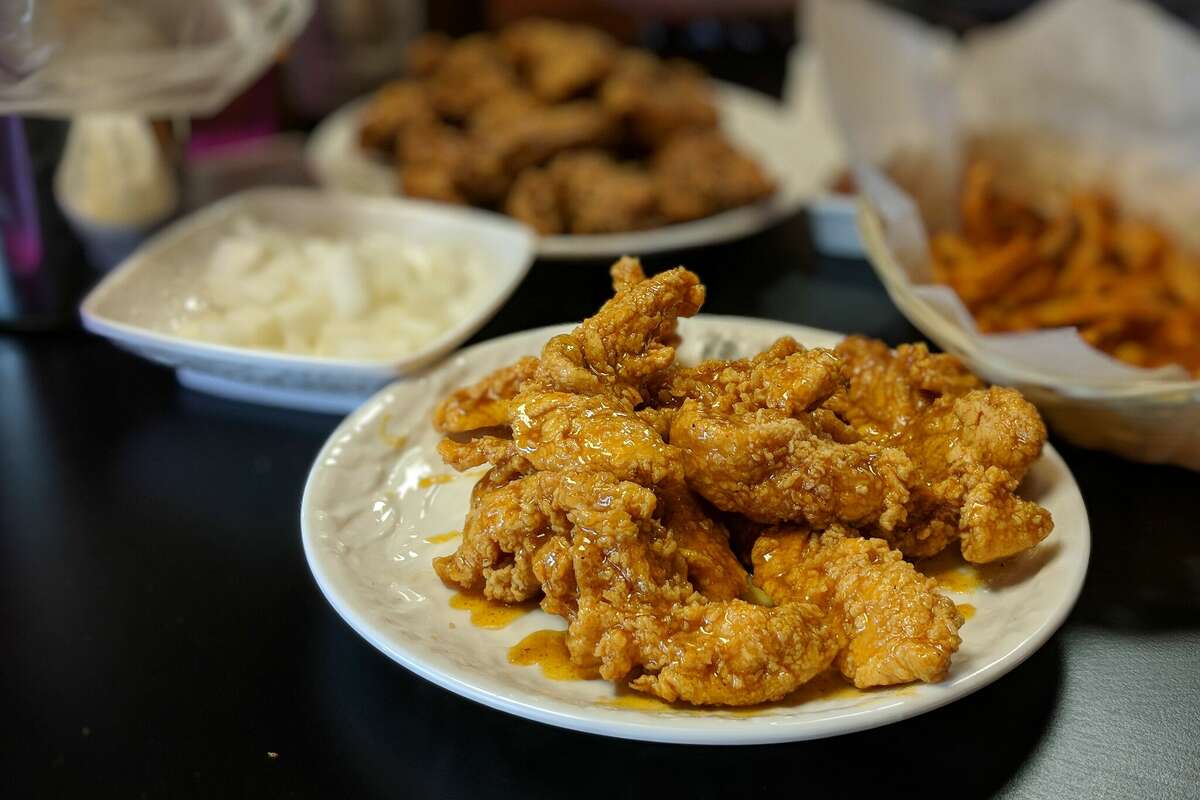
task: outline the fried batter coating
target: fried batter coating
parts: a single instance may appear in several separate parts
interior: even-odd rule
[[[1031,464],[1039,457],[1047,433],[1037,410],[1013,389],[985,388],[951,356],[930,354],[924,345],[903,345],[892,352],[885,344],[851,336],[836,348],[849,378],[848,385],[825,404],[853,426],[865,440],[899,448],[914,462],[906,522],[890,528],[879,526],[872,530],[911,557],[933,556],[960,538],[965,558],[977,562],[993,561],[1037,544],[1052,530],[1049,512],[1012,494]],[[980,506],[975,498],[987,498],[987,506]]]
[[[413,81],[399,80],[388,84],[379,89],[366,107],[361,118],[359,132],[361,144],[365,147],[383,152],[390,156],[394,153],[398,138],[411,123],[432,123],[437,119],[423,86]]]
[[[729,533],[720,522],[706,513],[697,497],[681,483],[662,486],[658,492],[663,524],[673,537],[686,562],[688,580],[709,600],[730,600],[743,595],[748,583],[748,575],[731,550]]]
[[[513,364],[494,371],[470,386],[458,389],[442,400],[435,409],[433,419],[434,428],[440,433],[460,433],[481,429],[507,425],[509,421],[509,403],[518,394],[525,383],[533,378],[538,366],[538,359],[534,357],[523,357]]]
[[[674,366],[662,372],[653,385],[653,403],[659,407],[678,407],[686,399],[696,399],[706,410],[727,414],[772,407],[793,416],[809,411],[827,399],[844,384],[841,362],[835,354],[825,349],[806,350],[790,337],[782,337],[765,350],[749,359],[733,360],[709,360],[692,367]]]
[[[689,486],[721,510],[740,513],[755,521],[770,523],[788,520],[803,520],[818,528],[841,522],[854,525],[877,524],[891,528],[905,519],[911,463],[900,450],[863,442],[843,444],[826,435],[812,414],[796,418],[770,408],[734,415],[705,411],[697,401],[687,400],[675,415],[670,431],[670,442],[684,453],[684,468]]]
[[[840,525],[821,533],[800,529],[773,528],[761,534],[753,547],[754,581],[776,602],[788,601],[812,603],[833,613],[845,628],[847,645],[836,656],[838,669],[858,688],[906,683],[916,681],[934,682],[944,678],[961,641],[957,633],[964,620],[952,600],[937,592],[937,582],[920,574],[882,539],[861,538]]]
[[[714,131],[682,133],[673,137],[654,155],[651,171],[657,187],[660,211],[669,221],[680,222],[708,216],[718,212],[756,202],[775,192],[775,184],[758,163],[733,147],[720,132]]]
[[[568,620],[567,645],[573,663],[672,702],[737,706],[781,699],[834,664],[859,688],[943,678],[958,647],[962,616],[893,546],[914,554],[958,540],[967,559],[984,562],[1033,545],[1051,530],[1048,512],[1013,495],[1020,478],[1040,452],[1046,433],[1035,410],[1012,389],[983,389],[951,359],[914,347],[894,351],[864,340],[850,340],[838,350],[807,350],[786,337],[751,359],[675,366],[676,321],[699,310],[705,291],[695,275],[679,267],[647,279],[637,259],[623,258],[611,270],[615,295],[593,317],[547,343],[539,358],[524,359],[450,395],[435,411],[435,426],[450,434],[437,449],[454,469],[494,465],[475,488],[459,549],[434,564],[443,581],[509,603],[540,596],[543,609]],[[736,553],[754,566],[753,585]]]
[[[547,166],[555,185],[566,228],[570,233],[595,234],[634,230],[655,225],[657,199],[653,182],[644,170],[618,162],[600,150],[562,153]]]
[[[883,342],[860,336],[850,336],[837,345],[835,352],[840,359],[847,379],[846,390],[832,398],[827,405],[865,435],[880,436],[900,431],[941,395],[958,396],[983,385],[979,379],[965,369],[957,359],[948,354],[931,354],[924,343],[902,344],[893,351]]]
[[[589,100],[578,100],[554,106],[533,108],[526,114],[512,118],[490,131],[486,139],[477,137],[475,144],[491,152],[513,177],[526,168],[541,165],[560,153],[574,149],[605,146],[614,142],[618,134],[617,122],[600,104]]]
[[[1035,408],[1014,389],[996,387],[972,391],[959,397],[946,396],[936,401],[898,436],[897,443],[913,459],[918,481],[908,525],[895,531],[896,543],[911,555],[933,555],[937,537],[945,535],[947,524],[953,524],[961,537],[961,549],[966,560],[981,563],[1012,555],[1037,544],[1053,529],[1050,513],[1035,503],[1017,497],[1014,492],[1030,465],[1039,457],[1046,438],[1046,429]],[[933,537],[922,548],[919,541],[926,520],[933,522]]]
[[[515,181],[505,201],[504,212],[515,219],[528,225],[542,235],[554,235],[562,233],[566,228],[566,223],[559,199],[557,183],[548,170],[540,168],[530,168],[521,172]]]
[[[405,53],[405,64],[407,73],[415,78],[425,78],[434,73],[453,44],[452,40],[444,34],[437,32],[428,32],[418,37],[409,44]]]
[[[744,705],[781,698],[826,668],[842,645],[841,632],[816,606],[787,603],[771,609],[739,601],[710,602],[694,591],[684,574],[686,565],[669,532],[653,519],[654,495],[624,483],[620,492],[581,494],[568,516],[575,523],[574,570],[579,594],[578,607],[568,626],[568,648],[577,664],[599,666],[602,676],[611,680],[630,680],[631,687],[666,699],[706,705]]]
[[[503,53],[490,36],[483,34],[475,34],[455,41],[438,59],[426,83],[432,105],[443,118],[458,121],[463,120],[492,96],[512,90],[518,86],[516,75]]]
[[[472,110],[467,120],[467,125],[471,132],[478,136],[486,137],[495,129],[511,124],[543,105],[540,100],[528,91],[515,88],[489,97]]]
[[[619,397],[607,394],[583,395],[547,390],[536,384],[518,395],[511,403],[511,424],[515,448],[539,469],[590,469],[613,473],[617,478],[649,486],[669,482],[682,483],[683,475],[679,452],[664,442],[654,429],[637,416],[629,403]]]
[[[543,546],[555,535],[569,536],[570,527],[562,510],[552,503],[553,495],[563,477],[555,473],[537,472],[522,474],[532,469],[518,460],[494,466],[474,487],[460,545],[453,554],[434,559],[434,569],[443,580],[469,591],[481,591],[490,599],[507,602],[520,602],[536,596],[542,587],[533,570],[533,564]]]
[[[683,268],[674,268],[622,289],[593,316],[584,321],[572,333],[553,337],[543,350],[539,374],[546,383],[563,391],[584,394],[615,393],[636,404],[641,402],[645,383],[658,372],[672,364],[675,355],[674,338],[677,318],[693,316],[704,301],[704,288],[695,274]]]
[[[644,148],[657,149],[678,133],[695,130],[710,130],[718,124],[718,113],[710,84],[700,69],[684,62],[664,62],[647,52],[630,48],[619,54],[609,76],[600,88],[600,98],[605,107],[624,122],[633,141]]]
[[[559,102],[576,95],[598,83],[608,74],[616,57],[617,49],[615,41],[605,33],[592,29],[544,19],[531,18],[517,22],[502,31],[499,37],[500,45],[539,98],[547,102]]]

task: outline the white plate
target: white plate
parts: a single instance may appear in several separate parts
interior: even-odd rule
[[[823,141],[806,141],[789,109],[764,95],[717,81],[717,97],[723,127],[733,142],[760,161],[779,183],[779,191],[767,200],[700,220],[639,232],[597,235],[559,235],[542,237],[537,245],[538,256],[559,259],[598,259],[633,253],[641,255],[720,242],[755,233],[799,209],[807,199],[822,191],[825,180],[839,167],[828,155],[838,151]],[[397,194],[394,168],[364,151],[358,144],[359,119],[369,97],[352,102],[328,117],[314,131],[308,142],[308,162],[318,181],[327,187],[350,192],[380,195]],[[809,136],[826,136],[828,128],[808,127]]]
[[[1041,646],[1064,620],[1080,591],[1088,562],[1090,534],[1082,499],[1067,467],[1050,446],[1028,476],[1024,492],[1052,510],[1056,525],[1053,535],[1032,552],[993,569],[989,586],[957,599],[977,606],[977,613],[962,630],[963,643],[945,682],[767,708],[751,716],[720,710],[647,711],[611,706],[615,686],[603,681],[551,681],[536,668],[509,665],[506,650],[533,630],[565,627],[561,619],[536,610],[500,631],[473,628],[466,613],[448,606],[452,592],[434,575],[431,558],[452,551],[458,542],[428,543],[425,538],[461,529],[473,480],[469,477],[422,486],[422,477],[449,473],[434,449],[439,438],[429,425],[432,407],[446,392],[520,356],[537,353],[549,336],[569,328],[556,326],[513,335],[471,347],[423,377],[387,387],[341,424],[317,457],[306,486],[301,509],[302,538],[307,560],[320,588],[337,612],[371,644],[418,675],[472,700],[532,720],[591,733],[650,741],[714,744],[750,744],[819,738],[883,725],[928,711],[971,693],[1008,672]],[[782,323],[729,317],[703,316],[681,322],[681,359],[742,356],[760,350],[780,335],[791,335],[808,345],[833,345],[841,335]]]
[[[490,319],[519,284],[532,263],[534,237],[528,229],[501,215],[403,199],[357,197],[309,189],[275,188],[250,190],[225,199],[177,222],[138,249],[91,292],[80,308],[84,326],[130,351],[179,370],[179,381],[192,388],[236,399],[308,410],[346,412],[360,405],[371,393],[398,376],[419,370],[449,353]],[[384,230],[431,243],[449,242],[474,248],[486,262],[487,286],[481,287],[478,306],[451,329],[416,352],[389,360],[354,360],[300,355],[207,343],[174,335],[171,323],[184,312],[183,303],[197,281],[216,241],[240,218],[247,215],[277,227],[314,235],[355,235]]]

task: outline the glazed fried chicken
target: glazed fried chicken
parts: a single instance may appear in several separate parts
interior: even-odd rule
[[[1017,482],[1040,452],[1046,434],[1036,413],[1013,389],[984,389],[953,360],[918,347],[891,349],[853,338],[836,350],[807,349],[786,337],[752,358],[676,365],[677,320],[697,313],[705,291],[694,274],[680,267],[647,279],[637,259],[624,258],[611,269],[615,294],[595,315],[546,344],[539,358],[525,358],[449,395],[435,410],[434,424],[448,435],[438,447],[446,463],[459,470],[493,465],[475,487],[459,548],[434,564],[444,582],[508,603],[540,597],[543,609],[568,620],[567,647],[575,664],[665,700],[704,705],[745,705],[780,699],[834,665],[858,688],[943,679],[959,644],[960,612],[903,558],[959,540],[968,560],[987,561],[1036,544],[1051,528],[1047,511],[1014,495]]]
[[[840,521],[855,525],[896,525],[905,518],[911,462],[898,450],[861,442],[843,444],[833,439],[820,428],[820,414],[792,417],[771,408],[731,415],[705,411],[696,401],[688,400],[675,415],[670,430],[670,442],[682,451],[687,482],[693,489],[723,511],[738,512],[757,522],[800,520],[821,528]]]
[[[874,531],[911,556],[932,556],[960,538],[962,552],[969,561],[981,563],[1008,556],[1037,544],[1053,529],[1048,511],[1013,494],[1031,464],[1038,458],[1046,438],[1045,425],[1032,405],[1014,390],[995,387],[986,389],[951,356],[930,354],[924,345],[903,345],[893,352],[881,343],[851,336],[836,348],[849,378],[846,389],[831,399],[826,405],[852,424],[865,440],[896,446],[912,459],[914,471],[907,523]]]
[[[754,580],[775,602],[788,601],[811,603],[829,611],[845,629],[846,645],[837,655],[836,664],[843,675],[859,688],[923,681],[932,682],[942,680],[961,641],[956,631],[964,622],[953,601],[938,592],[936,581],[920,574],[883,540],[858,537],[843,526],[836,525],[821,533],[803,529],[772,528],[760,535],[753,548]]]
[[[653,401],[661,408],[672,408],[669,441],[682,450],[688,485],[721,510],[740,513],[757,522],[800,521],[819,528],[838,522],[867,528],[913,556],[932,556],[959,538],[965,558],[977,562],[991,561],[1029,548],[1047,535],[1052,527],[1047,511],[1013,494],[1029,465],[1039,456],[1046,433],[1037,411],[1013,389],[975,389],[980,383],[949,356],[929,354],[923,346],[904,346],[894,353],[884,345],[852,338],[833,351],[805,351],[785,339],[750,360],[706,362],[695,367],[667,369],[653,386]]]
[[[605,497],[572,513],[576,525],[575,568],[579,594],[578,608],[568,627],[568,645],[574,659],[583,664],[596,664],[607,680],[628,680],[631,687],[669,700],[705,705],[742,705],[779,699],[824,670],[842,645],[841,631],[819,608],[805,603],[783,603],[771,609],[736,600],[713,602],[694,591],[684,575],[684,561],[671,543],[671,532],[648,514],[654,495],[645,490],[639,503],[620,502],[625,498]]]

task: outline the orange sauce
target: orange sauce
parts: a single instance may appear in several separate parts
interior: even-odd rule
[[[490,600],[481,595],[458,592],[450,598],[450,606],[456,609],[469,611],[471,623],[476,627],[488,629],[502,629],[530,611],[536,606],[532,603],[516,604],[508,604]]]
[[[539,630],[530,634],[509,649],[508,660],[512,664],[522,666],[538,665],[543,675],[551,680],[585,680],[599,678],[599,673],[595,669],[579,667],[571,662],[565,639],[566,635],[565,631],[553,630]]]
[[[392,414],[382,414],[380,421],[379,436],[382,441],[389,446],[395,449],[402,449],[407,443],[407,437],[400,435],[393,435],[388,432],[389,424],[392,418]]]
[[[444,474],[435,474],[423,477],[419,480],[418,485],[420,489],[428,488],[435,485],[448,483],[456,479],[459,476],[452,474]]]
[[[735,716],[753,716],[775,708],[789,708],[799,706],[817,700],[827,700],[858,697],[868,693],[854,687],[836,670],[828,670],[814,678],[784,698],[778,701],[750,706],[728,709],[729,713]]]
[[[675,711],[680,709],[656,697],[640,694],[621,694],[610,698],[602,699],[596,702],[602,705],[633,710],[658,712]]]
[[[974,605],[967,603],[957,604],[957,608],[965,620],[971,619],[976,614],[976,608]]]
[[[434,544],[446,542],[461,536],[461,531],[456,530],[423,538],[426,543]]]
[[[947,591],[962,593],[972,593],[984,585],[983,576],[975,566],[965,562],[957,552],[948,551],[933,558],[914,562],[914,566],[923,574],[936,580],[941,588]]]

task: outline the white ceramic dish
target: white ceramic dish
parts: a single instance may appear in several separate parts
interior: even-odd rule
[[[1054,430],[1068,440],[1085,447],[1106,450],[1136,461],[1175,464],[1200,471],[1200,381],[1135,381],[1121,387],[1093,386],[1076,383],[1052,372],[1031,370],[979,349],[965,332],[937,312],[926,301],[912,291],[904,271],[887,242],[881,218],[868,201],[862,200],[859,207],[859,225],[870,261],[893,302],[913,325],[943,349],[956,355],[989,382],[1017,387],[1038,407]]]
[[[645,231],[599,235],[561,235],[541,237],[536,248],[540,257],[568,260],[609,258],[627,254],[648,254],[727,241],[759,231],[799,209],[807,199],[822,191],[824,181],[841,165],[830,161],[831,148],[826,141],[808,141],[787,108],[760,93],[718,82],[717,93],[723,127],[734,142],[763,163],[779,183],[779,191],[766,201],[692,222]],[[321,185],[348,192],[381,195],[397,194],[395,169],[363,151],[358,142],[359,118],[368,99],[357,100],[337,111],[316,127],[308,142],[308,163]],[[826,136],[828,129],[814,126],[806,134],[813,137]]]
[[[370,198],[293,188],[252,190],[227,198],[175,223],[146,243],[109,275],[88,296],[80,308],[84,327],[139,355],[177,369],[181,383],[196,389],[241,400],[317,411],[346,413],[391,379],[421,369],[446,355],[480,328],[513,292],[532,264],[534,236],[527,228],[499,215],[401,199]],[[248,215],[277,227],[321,235],[357,234],[382,230],[432,242],[450,241],[478,249],[487,262],[489,284],[480,290],[478,307],[452,328],[416,352],[395,359],[354,361],[211,344],[172,334],[171,322],[183,312],[183,303],[216,242],[236,219]]]
[[[534,667],[515,666],[507,662],[507,649],[533,630],[564,627],[562,619],[534,610],[503,630],[473,628],[466,612],[449,607],[451,592],[433,573],[431,557],[451,552],[458,542],[426,539],[461,528],[473,482],[471,475],[431,484],[421,478],[449,473],[434,449],[439,438],[429,425],[432,406],[448,391],[522,355],[535,354],[550,336],[568,328],[554,327],[521,333],[470,347],[422,377],[385,388],[339,426],[316,459],[302,500],[301,523],[305,555],[319,587],[340,615],[371,644],[418,675],[467,698],[536,721],[596,734],[651,741],[712,744],[750,744],[819,738],[884,725],[937,708],[973,692],[1013,669],[1045,642],[1066,617],[1081,589],[1089,557],[1090,534],[1083,502],[1067,466],[1050,447],[1028,476],[1023,492],[1053,511],[1056,531],[1034,551],[987,572],[988,585],[956,600],[973,604],[978,611],[962,630],[963,645],[945,682],[765,708],[753,715],[719,710],[642,710],[612,706],[615,688],[604,681],[552,681]],[[759,351],[780,335],[791,335],[808,345],[833,345],[841,335],[782,323],[729,317],[703,316],[681,322],[681,360],[740,356]]]

